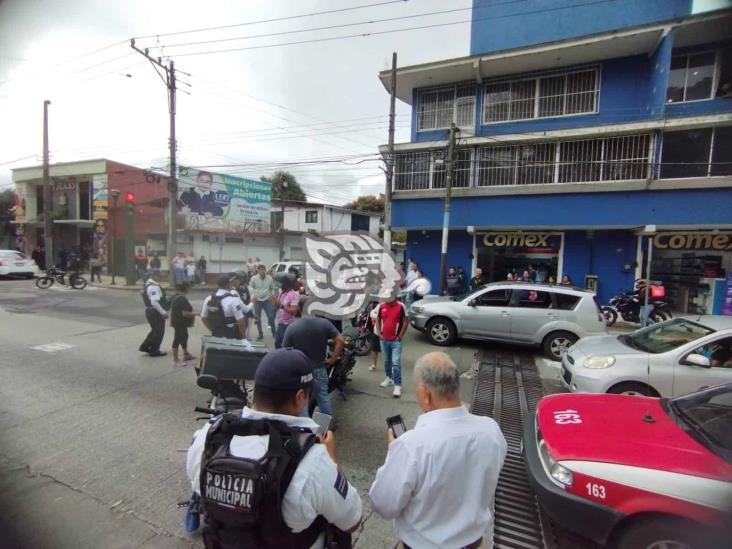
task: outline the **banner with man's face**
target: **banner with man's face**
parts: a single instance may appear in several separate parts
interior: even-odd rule
[[[198,170],[192,168],[180,167],[178,181],[179,194],[178,207],[179,222],[185,229],[201,231],[239,233],[270,233],[271,184],[267,182]]]

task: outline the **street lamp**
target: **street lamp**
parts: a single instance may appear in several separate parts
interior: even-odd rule
[[[113,200],[113,213],[110,217],[110,225],[111,241],[110,246],[111,262],[112,278],[111,285],[116,285],[115,278],[115,260],[114,245],[116,229],[115,217],[117,209],[117,201],[121,193],[120,189],[110,189],[110,194]]]

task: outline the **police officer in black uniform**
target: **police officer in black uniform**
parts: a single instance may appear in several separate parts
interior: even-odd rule
[[[204,516],[203,540],[208,549],[265,549],[325,547],[326,537],[337,540],[336,547],[350,547],[350,532],[357,528],[361,520],[362,504],[360,496],[337,465],[334,434],[330,431],[318,438],[313,434],[319,426],[309,418],[300,416],[307,404],[315,383],[311,361],[302,352],[292,349],[279,349],[266,354],[256,371],[253,407],[215,418],[194,435],[194,440],[188,452],[187,471],[194,493],[200,495]]]

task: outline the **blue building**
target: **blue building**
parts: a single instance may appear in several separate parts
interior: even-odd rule
[[[452,122],[458,126],[447,264],[471,270],[479,265],[491,280],[502,280],[514,271],[520,276],[530,263],[543,278],[570,276],[575,285],[585,285],[585,277],[595,277],[599,300],[605,302],[616,292],[632,288],[635,279],[645,275],[647,239],[653,241],[651,278],[663,280],[676,309],[687,312],[712,311],[712,301],[721,299],[719,279],[732,269],[732,2],[721,0],[610,0],[587,2],[568,0],[473,0],[470,56],[398,68],[396,97],[412,106],[411,141],[395,145],[392,226],[408,232],[407,255],[415,259],[434,283],[438,282],[448,131]],[[383,71],[379,78],[391,92],[391,72]],[[647,226],[655,226],[655,233],[648,237]]]

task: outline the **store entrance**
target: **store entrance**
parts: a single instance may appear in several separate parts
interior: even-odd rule
[[[562,235],[554,233],[488,233],[481,236],[480,242],[483,246],[477,249],[477,265],[490,282],[508,280],[510,273],[511,279],[521,279],[526,271],[536,273],[530,275],[531,279],[537,282],[557,281],[557,277],[559,270],[559,260],[561,249]]]

